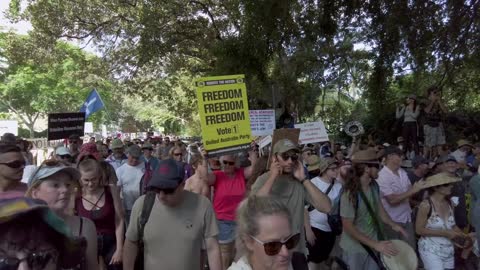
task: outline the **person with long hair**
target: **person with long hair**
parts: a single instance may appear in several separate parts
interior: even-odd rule
[[[402,126],[402,136],[405,140],[405,144],[407,149],[402,149],[405,151],[409,151],[414,150],[416,155],[419,153],[418,138],[418,127],[417,120],[420,114],[420,106],[417,105],[416,99],[416,95],[411,95],[407,96],[405,105],[397,106],[396,113],[396,119],[403,119]]]
[[[292,269],[292,259],[293,251],[299,243],[301,233],[293,231],[292,222],[292,218],[288,208],[279,200],[274,197],[266,196],[251,196],[241,203],[237,211],[238,228],[236,235],[236,243],[239,260],[233,263],[227,270],[250,270],[254,269],[273,270],[283,270]]]
[[[421,236],[418,242],[418,250],[424,266],[425,270],[450,269],[455,269],[455,264],[454,257],[455,241],[464,241],[468,238],[455,223],[453,208],[449,198],[451,194],[454,183],[462,180],[445,173],[441,173],[428,177],[426,181],[429,195],[427,199],[420,204],[416,218],[416,233]]]
[[[98,251],[98,257],[102,257],[109,270],[121,269],[123,245],[123,239],[125,230],[124,225],[124,217],[122,205],[117,187],[113,185],[109,185],[101,166],[97,160],[93,159],[87,159],[80,162],[78,166],[81,176],[80,180],[81,184],[81,196],[77,197],[75,201],[75,208],[78,215],[90,219],[94,222],[97,232],[97,240],[99,244]]]
[[[71,215],[70,203],[74,193],[75,186],[78,186],[78,182],[80,178],[80,174],[76,168],[69,167],[58,161],[54,160],[45,160],[42,164],[32,175],[29,179],[28,185],[29,187],[26,193],[26,197],[43,200],[55,214],[62,218],[72,232],[76,236],[84,237],[87,241],[87,246],[84,263],[72,269],[84,269],[93,270],[98,269],[97,254],[97,248],[96,229],[94,224],[90,219],[73,215]]]
[[[340,214],[342,218],[343,231],[341,236],[340,245],[343,251],[343,260],[348,265],[350,270],[369,270],[378,269],[381,263],[377,253],[393,256],[398,252],[390,241],[386,241],[384,237],[383,226],[384,224],[391,227],[393,231],[399,232],[406,238],[407,234],[401,226],[393,222],[385,210],[380,200],[379,188],[374,179],[378,178],[378,172],[379,164],[375,150],[363,150],[354,154],[352,158],[353,166],[345,180],[344,189],[340,202]]]

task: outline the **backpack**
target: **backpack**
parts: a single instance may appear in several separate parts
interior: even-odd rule
[[[155,202],[156,193],[152,192],[146,192],[139,221],[138,226],[138,253],[135,262],[134,270],[144,270],[144,243],[143,239],[145,226],[148,221],[152,209]]]

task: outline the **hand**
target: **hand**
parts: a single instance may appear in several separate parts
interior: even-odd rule
[[[460,232],[458,232],[454,230],[446,230],[445,232],[445,236],[451,240],[453,240],[455,238],[460,237],[464,237],[464,234]]]
[[[408,234],[403,227],[399,226],[401,225],[395,224],[396,225],[392,226],[392,230],[401,234],[402,234],[402,236],[406,239],[408,238]]]
[[[305,171],[305,170],[302,164],[298,159],[295,165],[294,174],[294,176],[295,178],[300,181],[304,180],[306,178]]]
[[[416,193],[420,191],[425,188],[426,183],[425,180],[422,180],[415,182],[413,186],[413,189],[415,192]]]
[[[122,252],[123,254],[122,250],[117,248],[114,254],[113,255],[111,260],[109,264],[112,265],[121,264],[122,262]]]
[[[395,256],[398,254],[398,250],[395,247],[392,242],[388,241],[380,241],[375,244],[374,249],[378,252],[387,256]]]
[[[270,177],[276,178],[282,173],[282,169],[276,157],[274,155],[272,158],[272,161],[270,165],[270,171],[269,173]]]
[[[311,227],[305,229],[307,242],[312,246],[315,244],[316,240],[316,238]]]

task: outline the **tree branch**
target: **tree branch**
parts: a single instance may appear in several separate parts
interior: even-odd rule
[[[215,20],[213,15],[210,11],[206,4],[203,3],[199,1],[188,1],[193,4],[197,4],[201,6],[206,14],[207,14],[210,19],[212,23],[213,28],[216,30],[217,34],[216,38],[221,41],[223,40],[221,36],[221,34],[218,28]]]

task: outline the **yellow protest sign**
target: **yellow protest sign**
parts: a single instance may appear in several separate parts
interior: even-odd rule
[[[216,156],[229,153],[237,152],[248,148],[251,142],[251,130],[246,87],[244,81],[244,75],[230,75],[228,76],[205,77],[196,80],[197,93],[199,112],[201,123],[203,142],[209,156]]]

